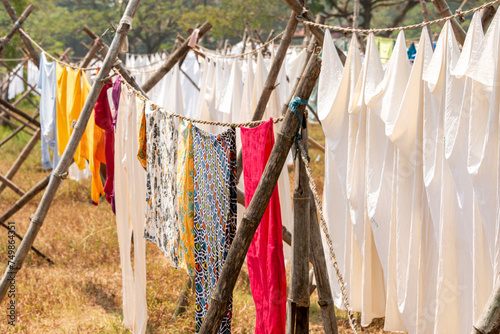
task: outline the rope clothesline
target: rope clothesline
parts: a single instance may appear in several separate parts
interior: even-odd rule
[[[202,120],[188,117],[165,109],[159,106],[147,97],[141,92],[134,88],[126,79],[122,77],[121,83],[125,85],[129,89],[134,92],[137,97],[146,102],[149,102],[157,108],[166,112],[170,115],[178,118],[184,120],[188,121],[192,123],[212,125],[227,127],[235,127],[233,128],[242,127],[254,127],[269,121],[267,120],[252,121],[243,123],[233,123],[214,121]],[[284,120],[284,116],[280,116],[272,119],[275,124]]]
[[[461,10],[457,10],[455,14],[445,17],[431,21],[405,26],[393,27],[389,28],[363,29],[327,25],[304,20],[300,15],[299,17],[303,24],[310,26],[327,29],[335,31],[339,31],[345,33],[358,33],[365,34],[385,32],[400,31],[419,28],[427,26],[438,23],[444,22],[458,17],[462,17],[469,14],[483,9],[491,6],[500,2],[500,0],[495,0],[463,12]]]
[[[244,53],[236,55],[226,55],[212,54],[213,50],[210,50],[202,46],[197,44],[197,46],[204,50],[209,52],[208,54],[204,52],[204,55],[209,57],[224,58],[228,59],[233,58],[238,58],[257,53],[272,43],[279,38],[284,35],[285,31],[284,31],[279,34],[267,42],[263,44],[259,47],[251,51]]]

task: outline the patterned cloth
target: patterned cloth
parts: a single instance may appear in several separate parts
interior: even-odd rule
[[[193,125],[194,161],[194,204],[195,213],[194,217],[195,231],[195,259],[196,269],[195,276],[196,298],[196,333],[200,329],[209,306],[211,296],[215,288],[236,230],[236,138],[235,129],[231,128],[218,135],[209,134]],[[218,333],[230,333],[232,313],[232,300],[230,300],[228,307]]]
[[[194,169],[193,142],[193,138],[192,123],[183,121],[180,126],[179,133],[177,169],[178,203],[179,226],[180,234],[180,244],[179,255],[180,267],[184,269],[192,276],[195,274],[194,239]]]
[[[173,267],[178,268],[178,258],[179,234],[177,210],[176,164],[177,154],[177,141],[178,133],[175,127],[174,118],[147,100],[144,106],[146,122],[147,144],[146,189],[146,216],[144,237],[148,240],[154,242],[165,254],[171,261]]]

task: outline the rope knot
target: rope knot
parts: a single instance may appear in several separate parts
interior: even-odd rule
[[[465,21],[464,16],[464,14],[460,8],[455,11],[456,15],[458,15],[458,17],[460,21],[461,22],[463,23]]]

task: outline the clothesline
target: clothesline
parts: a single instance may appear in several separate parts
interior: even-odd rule
[[[60,60],[49,53],[45,50],[35,41],[29,36],[29,34],[24,31],[25,30],[21,28],[17,29],[32,43],[41,51],[45,53],[48,57],[59,63],[71,68],[78,70],[86,71],[97,70],[99,69],[99,67],[81,68],[73,64],[70,64],[66,62]]]
[[[251,51],[242,54],[234,55],[227,55],[207,54],[205,53],[203,54],[209,57],[226,58],[238,58],[257,53],[262,49],[263,49],[272,43],[279,38],[284,34],[284,31],[279,34],[269,41],[263,44],[259,47]],[[197,44],[200,48],[205,50],[206,51],[213,52],[213,50],[210,50],[202,46]]]
[[[327,29],[335,31],[340,31],[344,33],[358,33],[367,34],[381,32],[386,32],[399,31],[413,29],[427,26],[438,23],[444,22],[458,17],[462,17],[493,5],[500,2],[500,0],[495,0],[463,12],[457,9],[456,14],[438,19],[431,21],[405,26],[393,27],[389,28],[367,29],[358,29],[347,27],[333,26],[307,21],[301,19],[303,24],[310,26]]]
[[[150,102],[154,106],[161,110],[162,110],[175,117],[194,123],[212,125],[227,127],[235,127],[233,128],[242,127],[254,127],[259,125],[268,121],[269,120],[265,120],[253,121],[242,123],[232,123],[213,121],[203,120],[191,118],[171,111],[168,111],[154,103],[152,100],[143,95],[143,93],[134,88],[126,79],[122,77],[121,83],[125,85],[134,92],[137,97],[146,102]],[[284,120],[284,116],[279,116],[281,117],[273,118],[273,122],[275,124]]]

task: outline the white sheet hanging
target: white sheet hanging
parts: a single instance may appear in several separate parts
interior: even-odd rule
[[[384,74],[373,34],[369,34],[365,61],[355,88],[349,108],[349,114],[352,121],[349,125],[349,134],[347,180],[347,195],[349,202],[349,210],[354,229],[355,239],[361,251],[362,261],[362,311],[361,325],[366,326],[370,324],[373,318],[382,317],[385,312],[385,288],[382,267],[375,246],[371,224],[366,207],[366,156],[367,103],[375,93],[377,86],[382,80]]]
[[[399,34],[383,80],[377,87],[375,93],[367,103],[366,178],[366,201],[368,217],[370,221],[377,250],[384,273],[386,291],[385,330],[396,331],[405,331],[405,327],[398,311],[397,295],[396,264],[395,258],[389,255],[397,253],[396,240],[396,199],[395,194],[397,178],[395,171],[398,156],[393,144],[386,136],[385,129],[385,122],[389,119],[393,119],[400,106],[410,74],[411,69],[406,51],[406,44],[402,30]]]
[[[123,292],[123,324],[135,334],[142,334],[146,332],[147,322],[146,279],[146,263],[144,231],[145,203],[146,188],[145,184],[146,174],[136,157],[138,148],[137,129],[137,111],[135,94],[126,87],[122,86],[117,122],[115,142],[115,196],[117,229],[120,251],[120,261],[122,270]],[[134,240],[134,268],[132,268],[131,249],[131,242],[132,232]]]
[[[396,110],[396,114],[386,119],[386,135],[397,146],[397,155],[395,172],[396,188],[395,212],[396,228],[396,276],[398,307],[408,333],[428,333],[432,331],[434,320],[432,305],[435,295],[435,280],[437,269],[435,258],[437,251],[437,240],[433,238],[432,225],[423,181],[422,158],[424,92],[428,91],[428,87],[422,80],[423,73],[431,59],[433,53],[427,30],[424,28],[421,35],[418,49],[408,82],[406,86],[400,106]]]
[[[353,228],[350,218],[346,187],[347,169],[348,133],[349,123],[352,121],[348,113],[349,102],[361,69],[361,60],[356,38],[352,38],[344,69],[336,51],[329,31],[327,29],[324,40],[322,62],[322,69],[319,77],[318,100],[318,112],[324,131],[326,139],[325,168],[325,182],[323,198],[325,218],[327,222],[329,232],[332,238],[339,267],[347,286],[347,291],[353,310],[360,311],[362,307],[361,292],[362,288],[361,273],[362,260],[359,249],[354,239]],[[344,309],[340,289],[325,240],[323,240],[325,254],[334,301],[338,308]]]

